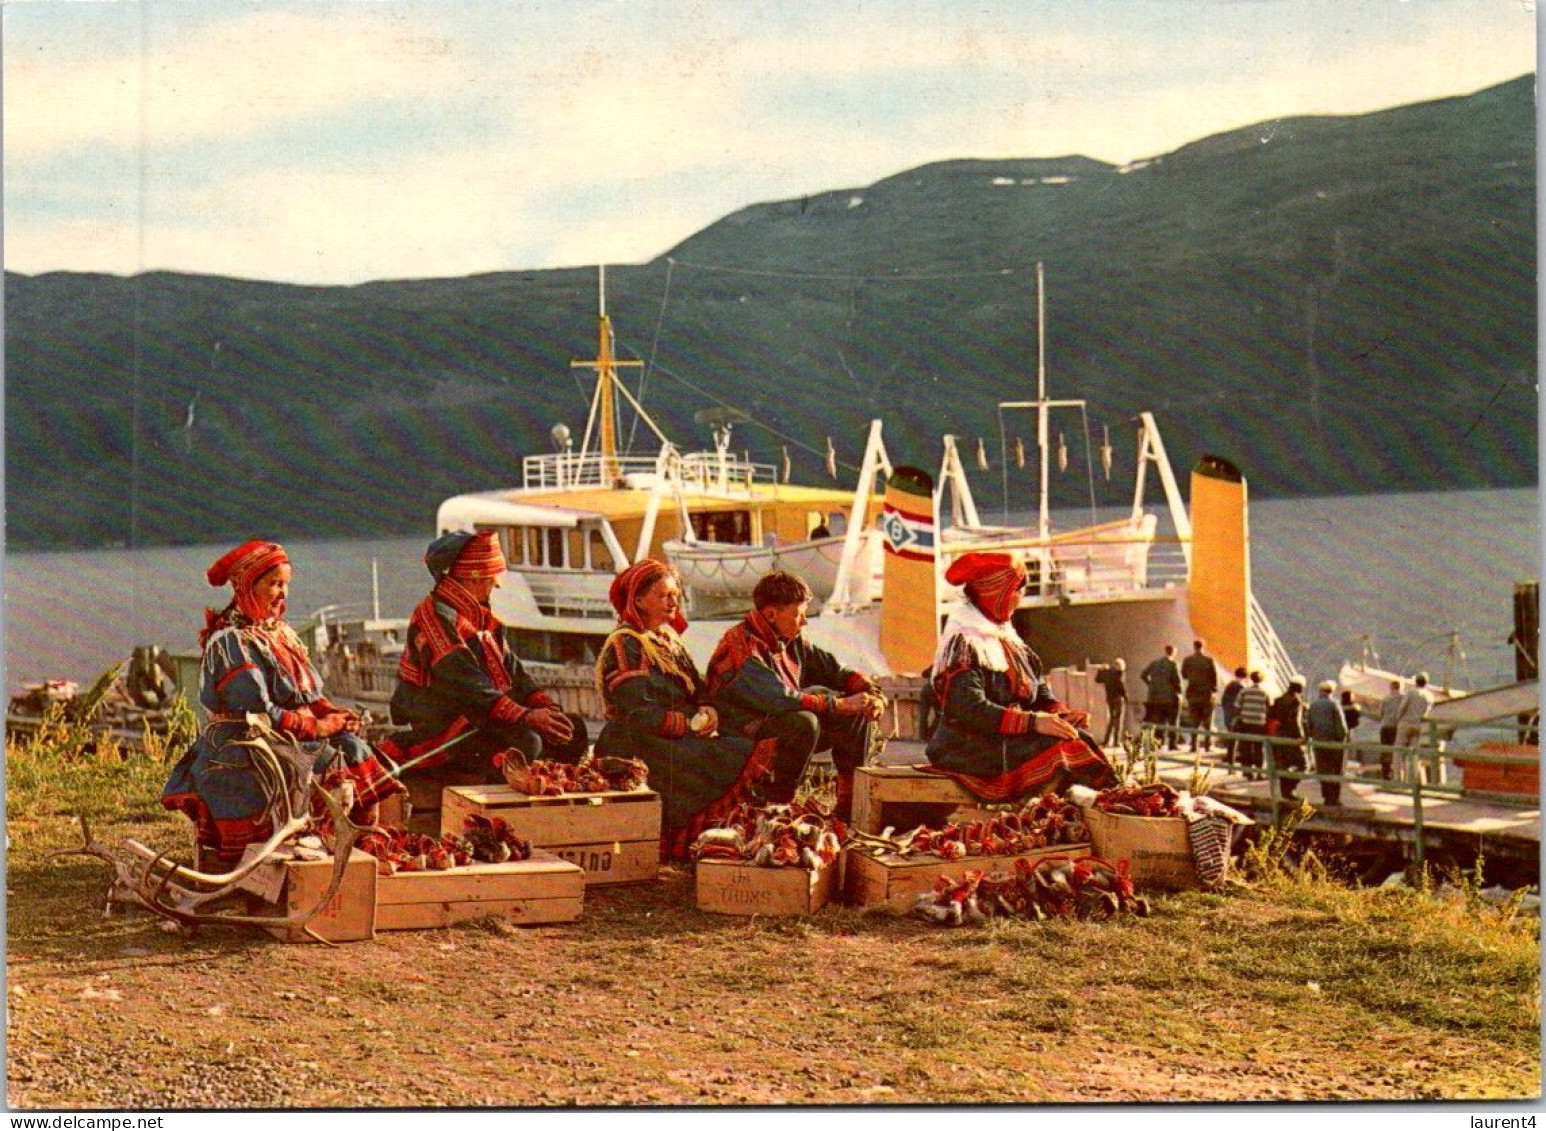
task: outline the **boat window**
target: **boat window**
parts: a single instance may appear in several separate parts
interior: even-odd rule
[[[749,511],[739,510],[730,512],[705,512],[692,513],[690,517],[695,535],[702,541],[736,544],[751,544],[751,517]]]
[[[559,528],[551,528],[546,531],[547,536],[543,564],[549,568],[562,568],[567,564],[565,531]]]
[[[616,568],[611,555],[599,530],[589,530],[587,534],[585,568],[612,573],[616,573]]]

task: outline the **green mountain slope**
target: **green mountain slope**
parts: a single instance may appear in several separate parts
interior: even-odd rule
[[[951,161],[915,169],[862,188],[749,207],[719,221],[648,265],[608,268],[608,302],[623,353],[650,359],[645,403],[681,446],[707,442],[692,413],[718,401],[752,413],[735,444],[773,462],[787,443],[800,477],[819,478],[827,435],[845,462],[857,462],[868,419],[883,416],[893,459],[937,467],[941,432],[983,439],[995,465],[979,485],[985,504],[1001,498],[997,402],[1035,395],[1035,262],[1047,264],[1047,370],[1053,395],[1089,399],[1095,442],[1108,424],[1120,469],[1100,499],[1121,503],[1130,481],[1129,418],[1154,410],[1178,472],[1206,450],[1238,461],[1259,496],[1535,483],[1537,477],[1534,80],[1532,75],[1473,95],[1354,117],[1280,120],[1209,138],[1125,171],[1084,158]],[[553,422],[583,431],[586,388],[568,363],[594,352],[595,272],[586,268],[320,288],[159,273],[127,279],[87,274],[6,275],[7,539],[20,547],[426,532],[444,495],[518,482],[521,455],[546,449]],[[1070,413],[1053,424],[1068,437],[1071,472],[1084,464],[1084,422]],[[1028,473],[1011,470],[1015,506],[1027,506]],[[1059,485],[1069,503],[1088,498],[1082,475]],[[1029,420],[1011,415],[1013,433],[1032,439]]]

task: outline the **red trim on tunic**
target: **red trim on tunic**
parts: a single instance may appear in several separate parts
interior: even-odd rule
[[[260,843],[272,833],[271,823],[266,819],[256,820],[249,818],[222,820],[214,818],[204,800],[195,793],[189,792],[162,797],[162,806],[170,811],[181,811],[190,818],[195,826],[195,840],[198,845],[213,851],[220,865],[228,869],[238,864],[248,844]]]
[[[825,714],[830,709],[830,698],[825,695],[814,693],[800,693],[800,709],[818,714]]]
[[[1100,789],[1116,784],[1116,773],[1103,756],[1079,739],[1066,739],[1035,755],[1010,772],[992,777],[981,777],[932,765],[919,765],[921,771],[948,777],[958,782],[980,799],[991,802],[1011,802],[1029,795],[1037,795],[1056,785],[1062,788],[1077,781]]]
[[[494,704],[489,713],[489,718],[497,722],[510,723],[517,723],[529,711],[507,696],[501,696]]]
[[[663,737],[673,739],[683,738],[689,731],[689,719],[686,714],[676,711],[665,711],[659,733]]]
[[[361,762],[341,768],[355,784],[355,803],[350,816],[363,816],[363,810],[385,798],[395,794],[407,792],[406,787],[388,774],[377,758],[371,757]]]
[[[383,739],[378,748],[399,765],[444,744],[470,728],[472,724],[465,716],[458,716],[439,733],[406,748],[391,738]],[[418,767],[431,767],[443,763],[448,755],[443,751],[420,762]]]
[[[1033,718],[1032,713],[1015,707],[1006,707],[1001,717],[999,728],[999,733],[1005,735],[1023,735],[1030,732]]]
[[[428,686],[432,667],[455,649],[464,645],[480,657],[480,665],[497,692],[507,692],[513,684],[504,666],[505,651],[500,632],[502,624],[491,612],[451,577],[445,576],[437,582],[432,592],[415,607],[410,617],[409,640],[399,662],[399,679],[414,686]],[[437,603],[447,606],[453,614],[453,625],[448,629],[437,608]]]
[[[660,856],[663,861],[687,859],[692,844],[705,829],[718,826],[736,806],[752,800],[752,789],[757,783],[772,778],[777,739],[765,739],[755,744],[748,759],[734,783],[721,797],[690,818],[683,828],[673,833],[663,832],[660,839]]]
[[[251,670],[257,670],[257,665],[252,663],[245,663],[233,669],[218,680],[215,686],[215,692],[218,694],[221,689],[235,677],[243,672]]]
[[[318,720],[309,714],[296,711],[280,710],[279,731],[292,734],[304,739],[316,739],[318,735]]]

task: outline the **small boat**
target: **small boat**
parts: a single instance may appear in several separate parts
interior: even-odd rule
[[[1403,692],[1414,685],[1416,670],[1407,675],[1380,667],[1381,662],[1370,635],[1362,637],[1359,661],[1343,661],[1338,677],[1338,689],[1351,692],[1356,703],[1364,710],[1377,718],[1382,701],[1391,694],[1393,683]],[[1427,689],[1436,704],[1468,696],[1468,690],[1452,685],[1456,664],[1464,666],[1464,653],[1461,648],[1459,633],[1450,632],[1442,681],[1428,680]]]
[[[845,539],[841,534],[780,544],[775,537],[762,546],[675,539],[666,541],[662,547],[670,563],[677,568],[684,588],[691,593],[694,613],[711,616],[714,609],[722,607],[745,612],[757,581],[771,570],[784,570],[803,578],[813,591],[813,609],[818,609],[832,598],[842,561]],[[865,531],[861,553],[871,574],[879,572],[883,542],[877,530]]]

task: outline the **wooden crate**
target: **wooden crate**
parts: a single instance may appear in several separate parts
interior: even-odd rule
[[[856,771],[853,804],[853,824],[860,832],[879,833],[885,826],[885,805],[893,803],[934,803],[947,810],[961,805],[974,805],[979,802],[966,788],[949,777],[925,772],[910,766],[876,765],[861,767]]]
[[[531,859],[495,864],[480,863],[439,871],[404,872],[378,877],[376,899],[376,927],[381,930],[428,929],[495,915],[523,925],[571,922],[581,915],[585,885],[584,874],[579,866],[534,848]]]
[[[656,880],[658,874],[662,805],[658,793],[648,790],[566,794],[554,797],[525,795],[505,785],[449,786],[441,797],[440,833],[463,834],[467,817],[473,814],[502,817],[518,835],[559,858],[578,864],[584,870],[586,884],[614,884]]]
[[[1477,745],[1476,753],[1487,755],[1500,755],[1535,759],[1534,764],[1518,763],[1484,762],[1457,757],[1454,761],[1463,769],[1463,787],[1465,793],[1500,793],[1539,796],[1539,746],[1493,742]]]
[[[1074,858],[1090,854],[1090,844],[1059,845],[1014,855],[998,856],[971,856],[949,861],[936,856],[923,854],[903,857],[889,854],[878,856],[852,851],[844,852],[844,897],[846,902],[861,907],[888,905],[899,912],[910,911],[920,894],[932,890],[941,875],[960,880],[968,869],[986,873],[1011,872],[1017,859],[1034,861],[1059,856]]]
[[[318,941],[315,936],[330,942],[369,940],[374,938],[376,926],[377,860],[356,848],[351,855],[340,887],[324,908],[306,924],[313,935],[304,930],[268,928],[269,933],[286,942]],[[333,871],[333,859],[312,861],[288,860],[283,865],[284,876],[276,905],[271,908],[272,913],[288,915],[304,911],[313,906],[327,888]]]
[[[1199,887],[1201,883],[1191,848],[1187,820],[1181,817],[1145,817],[1127,814],[1114,814],[1092,807],[1084,810],[1084,818],[1090,830],[1096,855],[1114,864],[1122,860],[1128,860],[1130,879],[1140,888],[1188,889]]]
[[[742,861],[712,859],[698,861],[696,869],[697,906],[700,910],[731,915],[805,916],[815,914],[831,900],[837,887],[838,861],[810,870],[799,867],[765,867]]]

